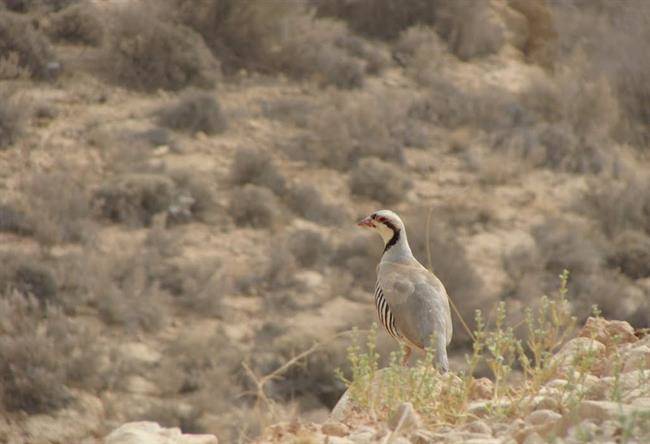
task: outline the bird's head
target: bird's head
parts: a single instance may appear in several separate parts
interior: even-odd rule
[[[392,211],[388,210],[379,210],[374,212],[365,218],[358,222],[358,226],[368,228],[378,232],[384,241],[385,244],[389,243],[395,236],[399,236],[400,233],[404,231],[404,224],[398,215]]]

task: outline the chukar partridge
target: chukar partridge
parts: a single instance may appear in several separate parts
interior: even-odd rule
[[[375,289],[375,302],[380,322],[390,335],[405,345],[406,351],[403,362],[405,366],[414,348],[424,350],[431,346],[435,352],[435,366],[445,373],[448,369],[447,346],[452,338],[452,324],[447,293],[441,281],[431,272],[419,263],[412,253],[407,238],[404,224],[397,214],[388,210],[379,210],[360,221],[357,225],[377,231],[385,243],[383,255],[377,269],[377,281]],[[431,344],[432,337],[435,343]]]

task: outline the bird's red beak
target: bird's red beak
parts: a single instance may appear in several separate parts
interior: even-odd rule
[[[357,225],[361,227],[365,227],[374,228],[375,226],[372,219],[370,217],[366,217],[357,223]]]

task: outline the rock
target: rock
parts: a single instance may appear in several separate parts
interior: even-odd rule
[[[349,435],[349,427],[341,422],[335,422],[331,421],[325,423],[321,426],[321,430],[323,434],[330,436],[336,436],[341,437]]]
[[[418,429],[422,426],[422,421],[418,414],[414,409],[412,404],[409,402],[405,402],[400,404],[394,413],[388,418],[388,425],[391,430],[397,431],[406,434]]]
[[[622,321],[612,321],[600,318],[589,317],[578,335],[579,337],[592,338],[598,341],[608,347],[628,343],[638,342],[638,338],[635,336],[633,327],[628,322]]]
[[[636,411],[639,412],[650,412],[650,405],[646,406],[633,406],[610,401],[605,401],[583,400],[578,407],[578,416],[582,418],[591,420],[598,423],[612,419],[616,419],[623,415],[627,416]]]
[[[375,438],[377,434],[376,430],[370,427],[364,426],[359,428],[349,435],[349,440],[356,444],[370,444],[376,442]]]
[[[477,420],[469,423],[463,428],[466,430],[475,433],[479,433],[492,436],[492,430],[485,421],[481,420]]]
[[[566,375],[575,370],[576,366],[581,360],[590,361],[594,363],[594,368],[598,364],[602,364],[605,353],[605,345],[598,341],[583,337],[577,337],[567,342],[553,358],[552,364],[557,366],[558,370],[561,374]],[[596,370],[595,368],[588,370]]]
[[[120,345],[119,351],[127,362],[138,362],[151,365],[156,364],[160,361],[161,357],[160,353],[144,343],[138,342],[128,342]]]
[[[547,440],[542,438],[537,432],[533,432],[529,434],[528,434],[523,441],[522,444],[545,444],[548,442]]]
[[[624,356],[623,373],[626,373],[637,370],[642,370],[650,368],[650,347],[646,345],[642,345],[644,346],[635,347],[627,351]]]
[[[599,429],[599,427],[591,421],[586,419],[579,423],[569,428],[567,434],[569,438],[573,438],[579,442],[591,442],[595,437]]]
[[[534,396],[531,400],[531,407],[535,410],[550,410],[555,411],[559,410],[559,402],[557,398],[552,396],[547,396],[542,395],[538,396]]]
[[[526,417],[525,422],[528,424],[536,426],[554,424],[561,419],[561,415],[553,411],[549,410],[538,410],[531,413]]]
[[[493,395],[494,391],[494,384],[490,379],[486,378],[480,378],[474,380],[472,385],[470,391],[469,399],[473,400],[486,399],[491,399]]]
[[[355,404],[352,398],[350,390],[348,388],[344,393],[333,408],[330,416],[331,420],[336,421],[342,421],[351,413],[353,409]]]
[[[156,385],[150,381],[139,375],[130,375],[125,382],[125,390],[130,393],[134,394],[151,395],[160,395],[160,390]]]
[[[478,417],[486,416],[487,415],[495,410],[507,408],[511,406],[511,402],[506,399],[499,399],[501,400],[494,401],[490,400],[486,401],[479,401],[471,402],[468,407],[467,412]]]
[[[294,274],[294,281],[301,291],[312,291],[320,287],[323,283],[324,279],[322,274],[315,271],[309,270],[303,270]]]
[[[133,422],[124,424],[110,433],[105,439],[105,444],[218,444],[218,440],[216,436],[212,435],[198,435],[182,434],[179,428],[163,428],[156,422]]]

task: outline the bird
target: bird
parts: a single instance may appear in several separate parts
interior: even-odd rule
[[[391,336],[404,345],[405,349],[402,365],[406,366],[414,348],[423,351],[430,348],[434,350],[434,366],[443,373],[449,370],[447,347],[451,340],[453,331],[448,296],[445,288],[441,281],[415,258],[409,245],[404,223],[396,213],[390,210],[378,210],[358,222],[359,226],[376,231],[384,241],[383,254],[377,268],[377,279],[374,293],[375,303],[380,323]]]

